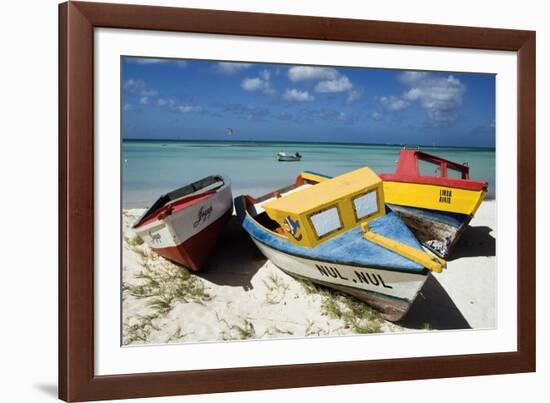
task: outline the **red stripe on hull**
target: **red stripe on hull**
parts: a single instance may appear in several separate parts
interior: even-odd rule
[[[173,262],[186,267],[194,271],[199,271],[209,256],[211,251],[219,239],[222,233],[224,228],[231,217],[232,213],[230,208],[225,214],[196,234],[177,246],[164,248],[152,248],[155,252]]]
[[[414,175],[408,175],[384,173],[379,175],[383,181],[387,181],[422,184],[455,188],[478,191],[488,188],[486,182],[473,180],[449,178],[445,177],[418,176]]]

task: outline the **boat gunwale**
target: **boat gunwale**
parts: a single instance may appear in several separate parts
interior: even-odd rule
[[[213,174],[215,175],[210,175],[178,188],[162,195],[152,204],[152,206],[143,213],[138,220],[132,227],[134,229],[143,228],[153,223],[162,221],[159,217],[153,218],[161,210],[171,205],[181,203],[189,199],[198,198],[202,196],[209,195],[212,197],[221,193],[231,185],[230,179],[220,174]],[[195,191],[172,200],[166,200],[163,204],[158,203],[165,197],[168,197],[168,195],[176,193],[186,188],[210,178],[218,179],[222,184],[209,190],[205,191],[203,189],[217,182],[215,182]],[[176,213],[176,214],[181,211],[185,211],[185,207]]]

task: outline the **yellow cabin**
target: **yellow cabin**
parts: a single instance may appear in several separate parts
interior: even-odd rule
[[[329,179],[324,180],[313,185],[306,184],[296,191],[268,201],[262,205],[269,217],[278,223],[285,232],[290,242],[307,247],[313,247],[339,234],[385,214],[385,205],[382,181],[370,168],[366,167]]]

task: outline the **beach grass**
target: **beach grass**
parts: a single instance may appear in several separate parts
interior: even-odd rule
[[[289,287],[289,286],[281,277],[274,273],[270,273],[267,278],[263,282],[268,292],[265,295],[265,299],[266,303],[271,304],[279,304],[284,300]]]
[[[149,259],[149,254],[142,241],[141,242],[135,237],[125,237],[128,247],[141,258],[141,270],[133,276],[132,281],[122,281],[122,297],[124,302],[129,297],[143,301],[148,313],[135,316],[123,322],[123,345],[148,342],[152,333],[160,330],[159,323],[161,319],[171,312],[176,305],[184,303],[197,303],[201,304],[211,299],[205,288],[204,283],[198,278],[191,275],[187,269],[173,264],[165,260]],[[170,339],[177,336],[173,335]]]
[[[229,323],[227,320],[216,315],[218,319],[218,321],[226,326],[226,329],[221,332],[221,336],[223,340],[244,340],[249,339],[256,338],[256,332],[252,321],[246,318],[242,319],[237,323],[233,324]]]
[[[355,333],[361,334],[376,333],[380,332],[381,328],[385,321],[380,313],[365,303],[352,296],[321,286],[315,284],[307,280],[299,279],[298,281],[308,294],[316,294],[322,297],[322,307],[323,313],[331,318],[341,320],[345,328],[349,328]],[[312,327],[307,327],[305,333],[312,332]]]
[[[384,320],[380,313],[352,296],[290,276],[267,260],[251,259],[248,243],[239,244],[239,260],[234,256],[216,261],[215,267],[209,267],[202,273],[196,274],[174,264],[156,254],[131,229],[133,224],[143,213],[143,208],[123,212],[123,224],[125,231],[123,236],[122,299],[122,345],[160,344],[274,338],[334,336],[409,331],[432,331],[448,327],[447,316],[444,321],[424,310],[418,310],[410,323],[392,323]],[[494,246],[494,233],[481,230],[493,228],[495,220],[496,202],[483,202],[471,225],[470,242],[484,242],[486,249],[470,257],[471,249],[463,247],[465,256],[450,262],[448,270],[434,277],[453,298],[452,302],[459,308],[462,320],[456,326],[463,326],[465,317],[472,328],[491,328],[495,323],[494,290],[495,276],[495,254],[490,252],[491,240]],[[470,286],[473,274],[481,278],[475,289]]]

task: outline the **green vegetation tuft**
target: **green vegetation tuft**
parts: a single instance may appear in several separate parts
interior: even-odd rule
[[[131,237],[125,237],[126,239],[127,244],[133,248],[140,246],[145,242],[143,240],[139,235],[135,234]]]
[[[129,296],[146,300],[146,305],[150,310],[150,315],[137,317],[138,322],[131,325],[124,324],[123,329],[123,344],[146,343],[153,331],[158,330],[153,324],[158,319],[166,315],[179,303],[203,303],[211,299],[210,295],[205,291],[204,284],[201,280],[190,274],[188,270],[170,263],[166,263],[161,267],[154,269],[145,264],[144,269],[136,276],[137,284],[131,284],[125,281],[122,286],[123,300]]]
[[[174,343],[179,341],[184,338],[187,334],[183,333],[181,327],[178,326],[177,330],[166,340],[166,343]]]
[[[285,297],[289,287],[289,285],[285,283],[283,279],[273,273],[268,276],[267,280],[263,280],[263,282],[268,291],[265,296],[265,299],[268,304],[278,304],[283,301]]]
[[[324,314],[334,319],[338,319],[344,322],[344,327],[350,329],[355,333],[361,334],[372,333],[377,333],[381,331],[381,327],[384,322],[382,315],[370,306],[354,297],[329,288],[317,285],[305,279],[298,280],[307,293],[319,295],[322,299],[322,309]],[[313,330],[306,328],[306,335]]]
[[[256,332],[253,325],[251,321],[245,318],[240,323],[234,324],[230,324],[225,318],[220,318],[218,314],[216,314],[218,321],[224,324],[227,328],[227,330],[222,331],[221,334],[222,339],[227,341],[232,340],[242,340],[254,338],[256,337]]]

